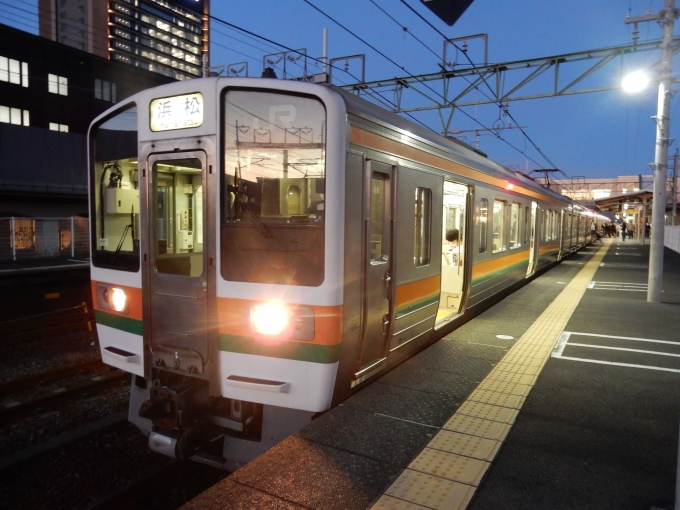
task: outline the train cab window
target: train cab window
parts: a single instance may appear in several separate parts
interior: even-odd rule
[[[511,203],[510,208],[510,236],[509,243],[510,249],[518,248],[520,245],[520,216],[521,208],[519,203]]]
[[[494,253],[506,250],[505,239],[505,225],[506,221],[505,218],[506,204],[504,201],[494,200],[492,222],[492,253]]]
[[[480,234],[479,243],[479,252],[483,253],[487,251],[487,239],[488,217],[488,199],[482,198],[480,202],[479,215],[479,230]]]
[[[221,222],[221,270],[223,278],[233,281],[318,286],[324,278],[326,113],[322,102],[311,96],[229,88],[222,95],[223,114],[224,164],[222,171]]]
[[[430,263],[431,257],[431,232],[432,210],[432,193],[431,189],[418,187],[415,191],[415,215],[414,246],[414,263],[416,267],[424,266]]]
[[[140,229],[139,218],[140,205],[139,196],[137,124],[137,106],[132,106],[121,110],[94,127],[90,133],[90,185],[91,223],[91,251],[93,264],[98,267],[137,272],[140,267],[139,233]]]

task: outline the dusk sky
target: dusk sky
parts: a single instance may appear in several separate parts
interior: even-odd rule
[[[561,0],[541,1],[475,0],[454,26],[449,28],[417,0],[211,0],[213,16],[293,49],[306,48],[309,57],[322,56],[322,28],[328,28],[329,58],[366,54],[366,81],[438,72],[443,50],[443,38],[437,31],[450,38],[488,33],[488,62],[497,63],[553,56],[632,43],[632,25],[624,24],[626,13],[637,16],[663,9],[664,0]],[[545,157],[517,129],[502,131],[503,142],[485,133],[480,140],[480,149],[499,163],[525,171],[557,167],[570,177],[609,178],[621,175],[652,174],[648,164],[654,161],[655,125],[651,117],[656,115],[658,86],[654,83],[643,93],[628,95],[619,90],[509,102],[509,111],[513,118],[503,117],[497,105],[470,106],[455,112],[450,130],[463,130],[519,124]],[[211,66],[247,63],[250,77],[262,74],[263,56],[286,50],[212,20]],[[583,82],[582,88],[604,87],[617,83],[623,69],[632,69],[659,61],[659,50],[615,60]],[[0,0],[0,22],[35,33],[36,17],[23,11],[35,11],[35,1],[19,0],[11,4]],[[560,79],[561,87],[598,60],[564,66]],[[441,133],[443,128],[438,112],[432,111],[412,114],[431,129]],[[640,41],[661,39],[662,31],[657,23],[640,23]],[[526,93],[549,91],[554,75],[550,71],[526,89]],[[470,41],[468,55],[475,64],[483,63],[483,48],[480,38]],[[680,124],[675,118],[680,112],[677,96],[671,104],[671,138],[680,136]],[[340,86],[357,82],[351,75],[335,70],[333,83]],[[442,92],[442,82],[417,86],[432,97]],[[509,73],[503,90],[508,90],[528,74]],[[297,63],[288,62],[288,74],[295,76],[303,73]],[[413,95],[404,96],[412,107],[427,103]],[[364,43],[316,10],[313,5],[361,38]],[[359,77],[359,60],[351,60],[349,71]],[[490,95],[489,89],[483,86],[471,97]],[[307,70],[312,73],[321,71],[310,58]],[[408,4],[435,27],[430,27],[404,4]],[[467,143],[475,145],[475,133],[465,133]],[[680,59],[674,59],[674,76],[680,72]],[[385,91],[383,97],[394,101],[394,92]],[[450,48],[447,61],[455,57],[455,50]],[[460,54],[457,62],[469,65]],[[672,155],[680,141],[669,148]],[[468,86],[459,80],[457,87]],[[495,86],[494,77],[488,83]]]

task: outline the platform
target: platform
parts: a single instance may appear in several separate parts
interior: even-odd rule
[[[646,302],[649,246],[631,240],[605,239],[585,248],[330,411],[299,432],[185,505],[184,510],[211,508],[250,509],[476,509],[640,509],[673,507],[678,439],[680,379],[680,254],[666,249],[662,304]]]

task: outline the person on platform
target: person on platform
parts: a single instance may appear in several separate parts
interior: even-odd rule
[[[601,242],[599,234],[597,232],[597,226],[594,220],[592,220],[591,223],[591,242],[595,242],[595,240],[597,240]]]
[[[627,224],[623,219],[621,222],[621,231],[622,241],[625,241],[627,229]]]

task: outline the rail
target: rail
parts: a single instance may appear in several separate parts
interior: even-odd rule
[[[0,342],[7,343],[38,339],[66,333],[87,332],[91,331],[95,316],[86,303],[80,305],[16,319],[0,322]]]

